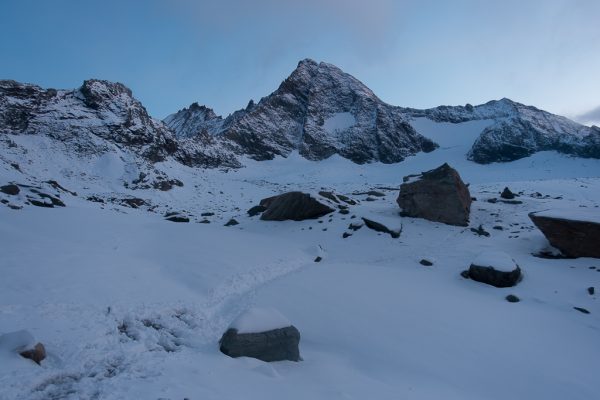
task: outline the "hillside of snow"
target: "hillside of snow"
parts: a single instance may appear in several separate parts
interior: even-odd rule
[[[51,139],[35,135],[4,135],[0,161],[0,184],[22,184],[19,195],[0,194],[0,199],[16,209],[0,205],[0,335],[25,330],[45,345],[48,356],[39,366],[0,348],[0,399],[230,399],[234,398],[291,399],[594,399],[600,395],[598,372],[600,322],[597,295],[589,295],[588,287],[600,288],[600,259],[549,259],[533,256],[550,245],[526,214],[547,209],[600,210],[600,160],[545,151],[508,163],[477,164],[466,159],[474,139],[495,121],[438,122],[422,116],[410,121],[415,130],[439,144],[437,151],[416,154],[397,164],[356,164],[337,155],[318,162],[308,161],[296,152],[268,161],[243,160],[245,168],[197,169],[170,159],[141,168],[135,155],[125,149],[82,157]],[[459,171],[476,201],[472,203],[470,226],[465,228],[398,216],[397,190],[404,176],[435,168],[446,161]],[[246,310],[277,309],[277,325],[287,320],[299,329],[302,361],[267,363],[249,358],[232,359],[219,352],[219,338]],[[248,216],[246,211],[265,197],[293,190],[315,193],[322,189],[344,194],[359,202],[346,215],[336,212],[316,220],[274,222]],[[521,268],[525,277],[516,287],[500,289],[460,277],[480,253],[506,252]],[[403,231],[398,239],[367,229],[349,230],[362,216]],[[59,196],[65,207],[43,208],[26,204],[39,192]],[[182,182],[165,191],[144,184],[139,172]],[[520,204],[490,203],[506,186],[519,195]],[[338,115],[325,126],[334,130],[352,123],[347,115]],[[171,211],[189,217],[190,223],[172,223],[163,217]],[[125,200],[136,198],[144,201],[132,209]],[[485,237],[470,230],[480,226],[491,234]],[[370,190],[381,191],[385,196],[368,199]],[[521,300],[511,304],[504,299],[511,293]],[[422,258],[433,262],[432,267],[419,264]],[[223,226],[233,217],[240,225]]]

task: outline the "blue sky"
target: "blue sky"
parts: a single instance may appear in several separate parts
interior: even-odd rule
[[[425,108],[445,104],[479,103],[505,97],[561,114],[600,123],[600,0],[456,0],[452,1],[330,0],[279,1],[273,0],[211,2],[186,0],[157,1],[0,0],[0,78],[35,83],[46,87],[77,88],[84,79],[92,77],[122,82],[131,88],[153,116],[161,118],[195,101],[213,107],[218,114],[227,114],[273,91],[304,57],[332,63],[360,79],[385,101],[397,105]]]

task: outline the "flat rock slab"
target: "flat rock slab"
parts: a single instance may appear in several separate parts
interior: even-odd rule
[[[315,219],[325,215],[334,211],[334,209],[310,196],[309,194],[295,191],[286,193],[261,200],[260,205],[267,209],[261,214],[261,220],[281,221],[288,220],[292,220],[299,221],[307,219]]]
[[[437,168],[418,175],[410,175],[404,178],[397,201],[402,211],[401,215],[411,217],[422,218],[432,221],[461,226],[467,226],[469,222],[470,208],[472,200],[468,188],[461,179],[457,171],[445,163]]]
[[[552,246],[558,249],[565,255],[569,257],[587,257],[600,258],[600,212],[596,208],[595,212],[588,212],[580,210],[573,212],[557,210],[552,210],[530,213],[529,216],[535,225],[541,230]]]

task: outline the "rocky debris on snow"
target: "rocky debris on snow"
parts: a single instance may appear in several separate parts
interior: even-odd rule
[[[18,331],[1,334],[0,336],[0,352],[12,352],[17,353],[23,357],[31,360],[40,365],[41,361],[46,358],[46,352],[43,344],[35,341],[31,333],[25,330]]]
[[[344,195],[338,194],[337,193],[337,198],[342,201],[350,205],[356,205],[357,203],[356,201],[349,197]]]
[[[321,256],[317,256],[314,260],[314,262],[315,262],[317,263],[322,261],[322,257]]]
[[[319,195],[328,199],[336,203],[339,203],[339,201],[335,194],[333,192],[329,191],[319,191]]]
[[[354,192],[351,194],[356,196],[361,195],[366,195],[370,197],[385,197],[385,193],[383,193],[379,191],[373,190],[368,190],[370,191],[362,192]]]
[[[200,216],[205,217],[213,216],[216,214],[213,212],[204,212],[200,214]]]
[[[497,251],[488,251],[480,254],[471,264],[468,270],[468,277],[473,280],[491,285],[499,288],[515,286],[520,280],[522,276],[521,269],[509,255],[503,252]]]
[[[133,197],[128,197],[124,198],[112,198],[108,200],[113,203],[118,204],[122,206],[128,207],[136,209],[143,206],[149,206],[150,204],[146,201],[144,199]]]
[[[347,209],[342,208],[341,210],[340,208],[338,212],[343,215],[347,215],[351,212]]]
[[[288,360],[297,361],[301,360],[299,351],[300,333],[287,319],[276,310],[272,309],[253,308],[243,314],[229,327],[220,340],[220,351],[233,358],[242,357],[250,357],[259,359],[267,362]]]
[[[231,218],[224,226],[230,227],[228,226],[234,226],[239,224],[239,222],[233,218]]]
[[[397,202],[402,210],[401,215],[411,217],[422,218],[433,221],[446,223],[452,225],[467,226],[469,222],[469,217],[471,202],[471,198],[468,187],[464,184],[457,171],[446,163],[437,168],[412,177],[405,177],[401,186]]]
[[[351,231],[356,231],[360,229],[365,225],[361,223],[350,223],[348,227],[348,229],[353,230]]]
[[[433,262],[427,259],[422,259],[418,262],[422,265],[425,266],[433,266]]]
[[[515,198],[515,194],[507,187],[505,187],[501,193],[500,197],[504,199],[513,199]]]
[[[510,294],[508,295],[507,295],[505,299],[509,302],[511,303],[515,303],[520,302],[520,299],[516,295]]]
[[[402,231],[402,227],[401,229],[395,231],[390,229],[384,225],[378,222],[362,217],[362,219],[367,227],[378,232],[385,233],[389,234],[392,238],[399,238]]]
[[[4,193],[8,195],[13,195],[11,196],[17,195],[20,193],[20,189],[17,185],[13,184],[10,184],[6,185],[0,186],[0,192]]]
[[[480,224],[478,228],[470,228],[471,231],[476,234],[480,236],[490,237],[490,233],[485,230]]]
[[[492,229],[496,230],[500,230],[501,231],[505,229],[503,227],[499,225],[495,225]]]
[[[61,185],[55,180],[48,180],[48,181],[43,182],[48,184],[53,188],[69,194],[76,197],[77,195],[77,193],[73,191],[69,190],[65,188]]]
[[[590,311],[584,308],[580,307],[573,306],[575,307],[572,308],[584,314],[590,314]]]
[[[593,287],[589,287],[588,286],[587,291],[590,295],[594,295],[595,293],[595,287],[591,286]]]
[[[298,221],[308,219],[315,219],[325,215],[334,211],[334,209],[320,202],[308,194],[296,191],[286,193],[261,200],[260,205],[267,209],[261,214],[261,220],[277,221],[290,220]]]
[[[263,212],[267,209],[265,206],[261,205],[257,205],[252,207],[247,211],[247,213],[250,217],[255,216]]]
[[[342,236],[344,239],[349,237],[353,235],[351,234],[353,233],[345,232],[342,235]]]
[[[184,186],[183,182],[177,179],[171,179],[166,176],[166,174],[160,171],[154,170],[152,175],[147,174],[143,172],[140,172],[138,177],[130,183],[132,184],[125,183],[125,187],[131,189],[137,190],[142,189],[156,189],[162,191],[168,191],[175,187],[182,187]]]
[[[190,221],[189,217],[179,214],[181,213],[175,212],[169,212],[164,215],[164,218],[169,221],[173,222],[182,223],[187,223]]]
[[[529,217],[533,222],[542,232],[552,246],[558,249],[567,257],[589,257],[600,258],[600,214],[596,211],[579,209],[574,211],[568,210],[551,210],[529,213]]]

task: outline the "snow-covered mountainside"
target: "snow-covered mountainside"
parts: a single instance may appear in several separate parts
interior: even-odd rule
[[[415,131],[399,108],[384,103],[369,89],[358,80],[333,65],[307,59],[300,62],[298,66],[276,91],[255,104],[251,102],[246,109],[236,112],[222,121],[212,116],[206,118],[206,107],[192,106],[168,117],[164,121],[180,136],[189,137],[192,132],[214,132],[236,144],[238,152],[259,160],[271,159],[278,155],[285,156],[296,150],[309,160],[322,160],[336,153],[357,163],[377,161],[388,163],[398,162],[421,151],[429,152],[436,148],[436,144]]]
[[[68,157],[95,158],[110,154],[127,153],[132,162],[139,164],[150,164],[170,158],[175,159],[187,165],[203,167],[220,166],[239,166],[237,160],[220,146],[215,145],[216,140],[203,138],[196,140],[202,145],[182,146],[163,122],[151,118],[141,103],[132,96],[131,90],[121,84],[95,79],[85,81],[81,87],[75,90],[42,89],[38,86],[7,80],[0,80],[0,138],[5,146],[18,151],[18,140],[37,140],[22,137],[29,136],[48,141],[54,152],[64,153]],[[40,152],[34,156],[44,156],[45,150],[25,148],[22,150]],[[18,135],[23,138],[15,140]]]
[[[442,106],[426,110],[406,109],[406,113],[415,117],[425,117],[438,122],[448,122],[457,123],[475,120],[493,120],[493,123],[486,127],[475,141],[468,154],[468,158],[478,163],[505,162],[523,158],[540,151],[552,150],[571,155],[582,157],[600,158],[600,128],[584,126],[561,116],[555,115],[531,106],[527,106],[505,98],[498,101],[493,101],[477,106],[468,105],[464,106]]]

